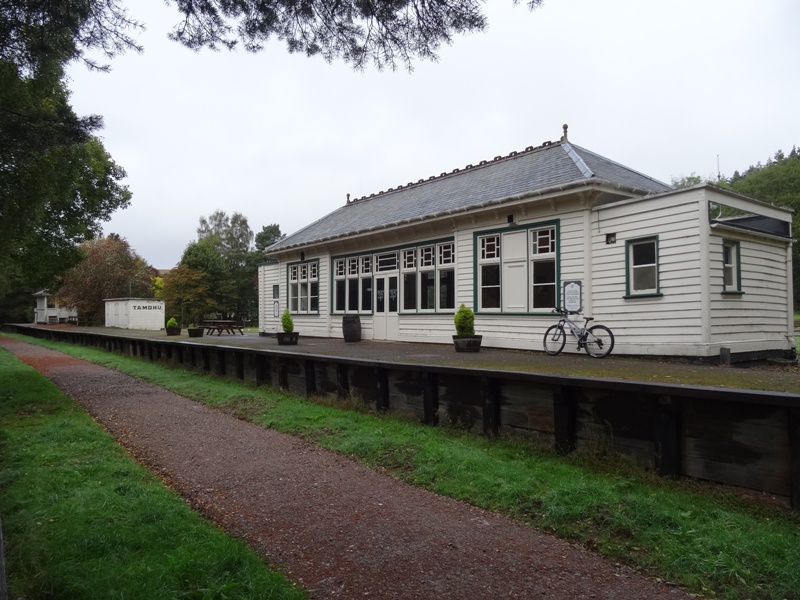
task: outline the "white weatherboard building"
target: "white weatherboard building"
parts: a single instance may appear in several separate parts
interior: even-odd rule
[[[73,322],[77,322],[77,311],[73,309],[69,309],[62,307],[55,303],[52,296],[48,290],[42,289],[33,294],[36,305],[34,311],[34,323],[41,324],[55,324]]]
[[[260,330],[267,335],[280,330],[279,314],[288,306],[302,336],[341,337],[343,316],[359,315],[364,339],[449,343],[454,332],[453,314],[461,302],[476,310],[475,332],[483,335],[483,346],[540,350],[544,331],[557,320],[551,311],[562,304],[564,283],[581,292],[582,313],[611,328],[616,336],[615,354],[666,356],[717,357],[725,347],[737,359],[792,353],[794,348],[791,241],[791,211],[716,186],[704,185],[678,190],[567,141],[566,128],[564,138],[354,200],[270,247],[271,260],[259,266]]]
[[[105,299],[105,327],[112,327],[141,330],[158,330],[165,329],[165,309],[163,301],[150,298],[119,298],[115,299]]]

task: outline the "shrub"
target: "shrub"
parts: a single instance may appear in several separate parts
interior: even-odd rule
[[[294,327],[293,320],[290,313],[288,309],[286,309],[281,316],[281,324],[282,328],[285,333],[289,333],[293,332]]]
[[[177,328],[178,324],[175,318],[176,317],[172,317],[167,321],[166,326],[168,328]]]
[[[455,315],[454,320],[457,336],[475,336],[474,323],[474,312],[470,308],[463,304],[461,304]]]

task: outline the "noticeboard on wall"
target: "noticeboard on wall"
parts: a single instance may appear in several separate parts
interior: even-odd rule
[[[563,305],[566,310],[577,313],[581,312],[583,308],[582,289],[582,281],[580,280],[563,281]]]

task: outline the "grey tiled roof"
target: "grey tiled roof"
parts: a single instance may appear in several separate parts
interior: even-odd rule
[[[556,142],[499,157],[434,177],[355,200],[271,246],[270,251],[302,246],[376,229],[425,219],[437,215],[464,211],[512,199],[517,196],[532,195],[560,187],[584,185],[591,182],[606,183],[644,195],[669,191],[671,187],[580,147],[566,142]]]

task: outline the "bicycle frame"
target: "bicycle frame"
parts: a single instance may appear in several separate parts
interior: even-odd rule
[[[562,310],[559,322],[562,327],[566,324],[578,343],[578,349],[581,349],[585,347],[586,336],[587,332],[587,326],[592,317],[584,317],[585,322],[582,327],[570,319],[566,311]]]
[[[560,314],[559,322],[546,330],[544,340],[544,349],[546,353],[553,356],[559,354],[563,349],[568,336],[567,331],[572,334],[577,342],[577,350],[585,350],[591,357],[600,358],[607,356],[612,350],[614,345],[614,335],[608,327],[601,325],[594,325],[589,328],[589,323],[594,320],[593,317],[584,317],[585,321],[583,327],[571,319],[569,311],[563,308],[554,310]]]

